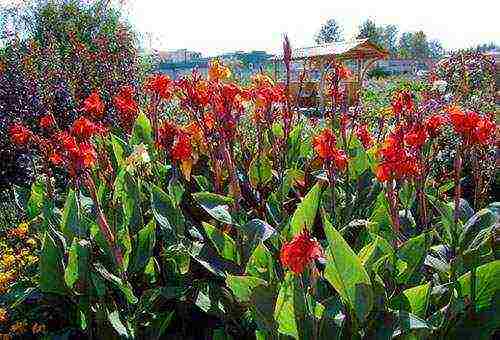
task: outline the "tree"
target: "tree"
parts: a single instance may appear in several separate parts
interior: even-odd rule
[[[384,47],[388,50],[391,55],[391,56],[395,56],[397,53],[397,39],[399,28],[395,25],[387,25],[383,30],[383,47]]]
[[[399,39],[398,54],[399,58],[411,59],[439,58],[445,52],[440,42],[436,40],[428,41],[426,34],[422,31],[418,31],[416,32],[404,32]]]
[[[444,48],[439,40],[431,40],[429,43],[430,57],[434,59],[438,59],[443,57],[445,53],[445,49]]]
[[[381,46],[384,46],[384,28],[376,26],[375,22],[369,19],[365,20],[359,27],[359,32],[356,38],[360,39],[367,38],[372,42]]]
[[[343,40],[343,34],[342,29],[335,19],[329,19],[321,28],[317,34],[316,33],[315,41],[317,44],[337,42]]]

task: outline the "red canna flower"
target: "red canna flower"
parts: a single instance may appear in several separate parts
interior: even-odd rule
[[[192,154],[192,147],[190,139],[188,135],[184,133],[179,133],[175,142],[172,147],[171,154],[171,158],[175,161],[181,162],[190,159]]]
[[[95,124],[86,118],[85,117],[81,117],[74,121],[74,122],[71,129],[71,133],[76,137],[83,140],[89,139],[99,131],[99,127]]]
[[[145,85],[146,90],[156,94],[162,99],[167,100],[171,100],[173,93],[173,82],[168,75],[162,74],[157,74],[149,77]]]
[[[485,145],[489,143],[494,137],[496,126],[492,121],[486,118],[481,118],[477,123],[473,135],[473,142],[478,144]]]
[[[416,124],[410,131],[405,134],[404,139],[405,143],[410,147],[417,149],[421,148],[425,143],[428,137],[428,135],[426,129],[422,126],[418,124]]]
[[[30,140],[32,136],[32,132],[27,128],[21,124],[17,123],[14,123],[14,124],[10,126],[9,131],[10,137],[12,142],[16,145],[21,146],[25,146]]]
[[[481,117],[475,112],[464,112],[458,107],[455,106],[448,108],[449,118],[455,131],[462,136],[466,143],[477,144],[487,144],[491,139],[495,131],[496,125],[492,121],[487,118]]]
[[[158,130],[158,144],[157,146],[165,150],[169,151],[171,148],[174,142],[176,136],[178,132],[178,128],[175,124],[170,121],[164,121]]]
[[[348,159],[344,151],[338,149],[334,149],[333,152],[333,163],[336,169],[341,171],[345,171],[347,167]]]
[[[78,147],[78,153],[72,155],[74,164],[76,164],[78,168],[84,169],[88,169],[92,167],[95,163],[97,159],[97,155],[94,148],[91,143],[85,142],[81,142]]]
[[[431,138],[434,138],[438,136],[442,125],[446,122],[446,118],[442,115],[440,115],[436,114],[431,116],[425,120],[425,124],[427,131],[427,132]]]
[[[294,274],[299,275],[304,271],[305,267],[315,260],[323,256],[323,252],[321,246],[317,240],[311,238],[308,231],[304,230],[292,239],[292,241],[285,243],[282,247],[280,257],[283,266],[291,270]]]
[[[134,94],[134,90],[132,86],[123,86],[119,91],[117,95],[113,98],[113,102],[119,113],[120,119],[123,125],[127,130],[131,129],[135,120],[137,116],[138,108],[138,103],[133,99]]]
[[[395,116],[399,116],[403,113],[409,113],[413,112],[414,108],[414,105],[412,96],[410,92],[406,91],[400,91],[395,94],[392,103],[391,102],[393,112]]]
[[[101,118],[104,113],[105,108],[100,96],[98,92],[94,91],[83,103],[83,105],[82,110],[90,114],[95,118]]]
[[[49,161],[53,164],[57,166],[61,165],[63,163],[63,159],[61,155],[59,153],[53,152],[49,157]]]
[[[39,124],[42,129],[49,129],[55,126],[56,123],[54,118],[52,114],[46,114],[40,118],[40,120]]]
[[[378,152],[378,156],[380,157],[380,162],[377,168],[376,175],[380,182],[384,182],[389,180],[409,178],[419,176],[422,171],[422,166],[418,159],[404,148],[398,136],[388,136],[384,145]],[[418,143],[421,140],[417,138]]]
[[[358,126],[356,129],[356,135],[363,145],[365,149],[369,149],[373,144],[373,139],[368,129],[366,124],[365,124]]]
[[[319,157],[325,160],[331,160],[333,157],[333,151],[336,147],[336,139],[331,129],[325,128],[321,133],[313,138],[312,144],[315,151]]]

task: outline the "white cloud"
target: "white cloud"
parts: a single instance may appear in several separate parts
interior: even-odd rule
[[[280,48],[282,33],[287,32],[294,46],[303,46],[312,44],[314,34],[325,20],[333,17],[341,23],[347,36],[355,34],[358,24],[366,18],[372,18],[379,25],[396,24],[401,31],[423,30],[432,39],[440,39],[446,48],[466,47],[479,43],[493,41],[500,43],[500,28],[498,17],[500,10],[500,2],[488,0],[465,1],[449,0],[392,1],[386,0],[373,1],[287,0],[235,0],[231,1],[221,0],[135,0],[128,5],[130,20],[140,32],[153,32],[153,47],[164,49],[186,48],[200,51],[209,55],[227,51],[262,49],[274,52]]]

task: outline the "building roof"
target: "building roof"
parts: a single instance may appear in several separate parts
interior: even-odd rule
[[[378,58],[383,58],[387,57],[389,53],[384,49],[371,42],[367,39],[356,39],[353,40],[324,44],[308,47],[292,49],[292,59],[297,60],[320,57],[335,56],[340,59],[355,59],[359,58],[363,59]],[[278,55],[273,59],[278,60],[283,60],[283,55]]]

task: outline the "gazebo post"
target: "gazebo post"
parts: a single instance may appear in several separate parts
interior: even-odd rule
[[[326,74],[325,69],[326,71],[325,59],[321,57],[320,66],[320,80],[318,88],[319,95],[320,101],[320,110],[323,117],[324,119],[325,113],[325,109],[324,107],[325,105],[324,90]]]

